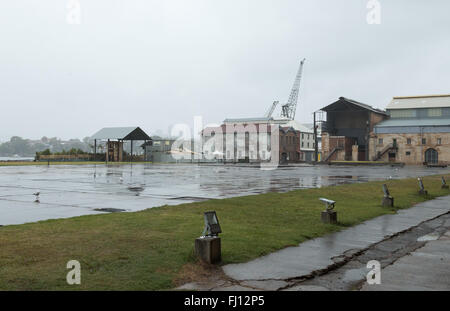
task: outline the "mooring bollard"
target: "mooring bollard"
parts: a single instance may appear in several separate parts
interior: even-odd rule
[[[422,179],[419,176],[418,181],[420,190],[419,188],[419,194],[422,195],[426,195],[428,194],[427,190],[425,190]]]
[[[449,185],[447,185],[444,177],[442,175],[441,179],[442,185],[441,184],[441,189],[449,189]]]
[[[386,206],[393,207],[394,205],[394,199],[390,194],[390,193],[386,184],[382,184],[384,185],[382,186],[384,195],[382,202],[382,206]]]
[[[333,210],[335,206],[335,201],[324,198],[319,198],[320,201],[324,202],[326,206],[326,210],[321,212],[321,219],[323,223],[337,224],[337,212]]]
[[[215,211],[211,211],[209,212],[205,212],[204,215],[205,226],[201,237],[200,237],[195,240],[195,252],[197,257],[204,262],[211,264],[217,263],[221,261],[221,240],[218,236],[219,233],[222,233],[220,225]]]

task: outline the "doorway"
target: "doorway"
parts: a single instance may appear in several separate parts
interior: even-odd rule
[[[437,164],[438,162],[438,153],[435,149],[429,148],[431,149],[427,149],[425,153],[425,162],[428,163],[433,164]]]

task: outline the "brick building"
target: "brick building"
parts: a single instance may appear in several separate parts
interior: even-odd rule
[[[340,97],[339,100],[321,109],[322,112],[326,112],[326,120],[322,122],[321,130],[322,134],[321,144],[322,150],[322,161],[326,162],[331,160],[346,161],[368,161],[370,152],[369,136],[375,125],[389,117],[386,112],[348,98]]]
[[[370,160],[401,162],[408,164],[450,164],[450,95],[432,95],[430,96],[394,97],[386,109],[391,118],[375,125],[369,143],[371,147]]]
[[[220,127],[207,127],[202,132],[203,155],[207,160],[212,158],[226,162],[234,163],[239,162],[259,162],[270,161],[277,158],[279,163],[289,163],[302,161],[302,154],[300,148],[300,142],[301,132],[295,129],[291,126],[282,126],[279,124],[273,124],[264,119],[260,122],[255,119],[249,119],[245,122],[239,123],[224,122]],[[278,139],[273,138],[272,133],[277,133]],[[277,148],[273,148],[274,141],[278,144]]]

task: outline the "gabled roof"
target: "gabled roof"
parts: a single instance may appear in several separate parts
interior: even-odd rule
[[[98,132],[91,136],[91,139],[106,139],[129,140],[152,140],[140,127],[107,127],[109,128],[104,128],[98,131]]]
[[[295,130],[293,127],[289,126],[285,127],[280,127],[280,130],[285,133],[290,132],[290,131],[296,133],[300,131]]]
[[[321,109],[323,111],[329,112],[336,111],[357,110],[368,110],[375,113],[384,115],[388,115],[385,111],[381,110],[360,102],[350,99],[344,97],[340,97],[339,100]]]
[[[398,97],[394,97],[388,105],[386,109],[392,110],[395,109],[404,109],[427,108],[435,108],[450,107],[450,94],[448,95],[436,95],[420,96]]]

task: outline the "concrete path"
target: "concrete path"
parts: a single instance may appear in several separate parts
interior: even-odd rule
[[[426,245],[413,252],[407,256],[401,258],[393,264],[381,270],[381,284],[368,285],[367,283],[362,286],[361,290],[366,291],[399,291],[397,290],[426,291],[435,290],[442,291],[446,291],[450,290],[450,231],[448,231],[436,240],[427,242]],[[439,236],[431,234],[426,238],[434,239]]]
[[[242,264],[232,264],[222,267],[225,275],[221,282],[211,282],[207,284],[192,283],[184,285],[180,289],[221,290],[250,290],[254,289],[267,290],[278,290],[282,289],[299,290],[329,290],[330,286],[324,286],[323,282],[309,284],[303,281],[346,264],[356,257],[366,257],[382,251],[384,254],[396,251],[396,247],[405,251],[405,247],[400,245],[405,238],[398,234],[450,212],[450,195],[418,204],[409,209],[401,210],[395,215],[383,215],[348,229],[304,242],[296,247],[290,247]],[[345,270],[344,280],[362,280],[367,273],[366,268],[359,263]],[[430,253],[437,250],[439,254],[445,252],[449,253],[447,244],[425,250]],[[397,275],[407,268],[399,266],[391,275]],[[438,273],[442,265],[436,265],[436,273]],[[396,242],[391,240],[394,236],[398,237]],[[398,257],[404,256],[408,253],[401,253]],[[421,229],[414,233],[420,235]],[[339,288],[345,290],[351,288]],[[375,249],[370,251],[371,246]],[[418,247],[425,245],[421,243]],[[395,257],[392,261],[399,259]],[[379,245],[377,249],[374,245]]]
[[[426,221],[417,226],[377,243],[361,253],[356,255],[343,265],[307,280],[300,280],[284,288],[284,290],[297,291],[316,289],[340,291],[361,290],[413,290],[417,289],[426,290],[435,289],[450,290],[450,261],[448,255],[448,245],[442,245],[438,248],[433,248],[428,251],[428,243],[432,243],[436,240],[446,240],[450,231],[450,212],[431,220]],[[367,267],[367,263],[373,260],[379,261],[381,268],[381,285],[368,285],[367,280],[367,274],[372,269]],[[401,273],[391,272],[392,267],[398,267],[399,262]],[[411,256],[415,257],[413,261],[403,265],[403,261],[409,261]],[[426,251],[426,256],[415,256],[416,253],[422,254]],[[436,260],[429,261],[430,257]]]
[[[241,281],[248,280],[284,280],[310,276],[317,271],[329,268],[355,253],[367,248],[371,245],[379,242],[388,237],[417,225],[424,221],[437,217],[450,211],[450,196],[447,196],[419,204],[409,209],[401,210],[396,215],[384,215],[343,231],[307,241],[296,247],[290,247],[246,263],[226,265],[223,269],[226,275],[233,279]]]

